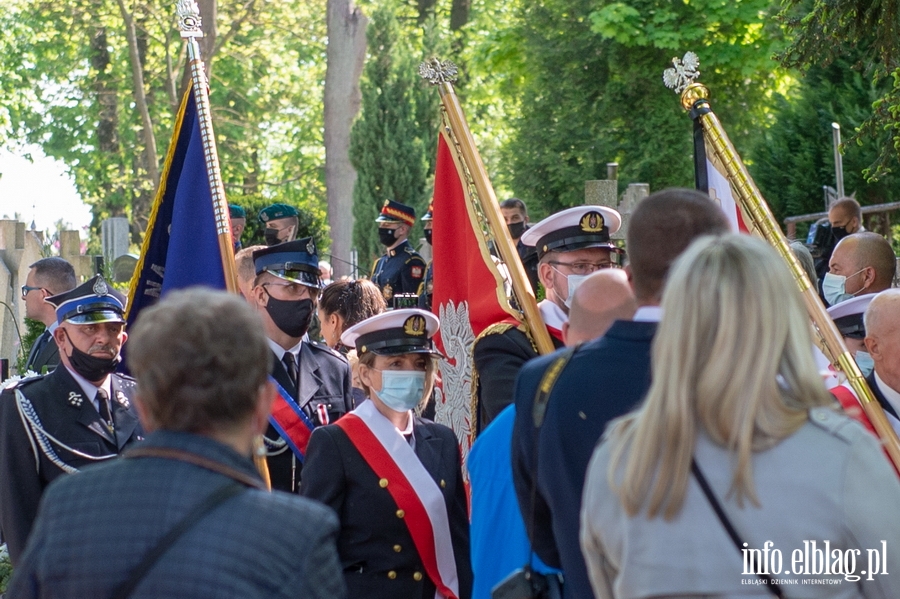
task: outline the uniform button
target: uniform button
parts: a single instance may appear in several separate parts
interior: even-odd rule
[[[441,488],[445,488],[446,487],[446,483],[444,479],[441,479],[440,482],[440,486]]]
[[[397,575],[398,574],[394,571],[392,570],[387,573],[387,577],[392,580],[396,579]]]
[[[398,553],[402,551],[402,549],[401,545],[398,544],[393,546],[393,550]]]
[[[396,516],[399,518],[404,518],[405,514],[404,510],[400,509],[399,508],[396,512]]]
[[[417,581],[421,581],[423,578],[423,576],[421,572],[415,572],[413,575],[414,580]]]
[[[379,481],[379,486],[382,488],[386,488],[388,485],[388,480],[385,478],[381,478]]]

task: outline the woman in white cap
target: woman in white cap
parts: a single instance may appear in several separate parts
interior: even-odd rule
[[[435,352],[431,339],[440,326],[434,314],[420,309],[401,309],[378,314],[346,330],[340,338],[345,345],[356,348],[359,358],[359,377],[369,399],[335,424],[315,429],[308,445],[300,489],[303,496],[321,501],[335,510],[342,522],[337,545],[350,597],[431,599],[435,597],[466,598],[472,593],[466,494],[462,477],[458,444],[455,434],[444,426],[416,417],[413,410],[431,395],[435,377]]]

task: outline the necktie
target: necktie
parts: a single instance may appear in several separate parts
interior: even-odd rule
[[[295,388],[298,386],[298,371],[296,359],[292,352],[287,351],[284,355],[282,359],[289,377]]]
[[[98,411],[104,423],[111,432],[113,429],[113,423],[110,410],[108,393],[104,389],[99,388],[95,397],[98,403]]]

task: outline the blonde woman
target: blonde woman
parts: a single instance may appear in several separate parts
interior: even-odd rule
[[[745,235],[698,240],[676,263],[662,299],[663,318],[652,351],[652,385],[641,407],[613,423],[591,460],[583,496],[581,542],[595,595],[599,598],[720,597],[764,597],[777,593],[765,574],[790,598],[900,598],[900,518],[895,517],[900,500],[900,483],[873,436],[837,410],[821,383],[810,350],[809,322],[795,284],[777,254],[764,243]],[[709,497],[697,481],[708,481]],[[726,530],[726,520],[736,533],[732,538]],[[714,512],[713,503],[720,505],[722,519]]]

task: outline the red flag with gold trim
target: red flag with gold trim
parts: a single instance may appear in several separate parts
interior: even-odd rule
[[[435,339],[437,346],[448,359],[441,361],[441,386],[435,398],[435,420],[451,428],[459,439],[464,462],[473,439],[476,413],[473,403],[472,387],[473,369],[471,348],[477,336],[489,325],[511,318],[517,318],[517,313],[511,308],[502,265],[492,256],[489,245],[489,227],[474,195],[474,188],[463,183],[469,180],[464,164],[449,133],[443,127],[438,142],[433,204],[434,208],[433,250],[434,287],[432,306],[440,320],[441,328]]]

